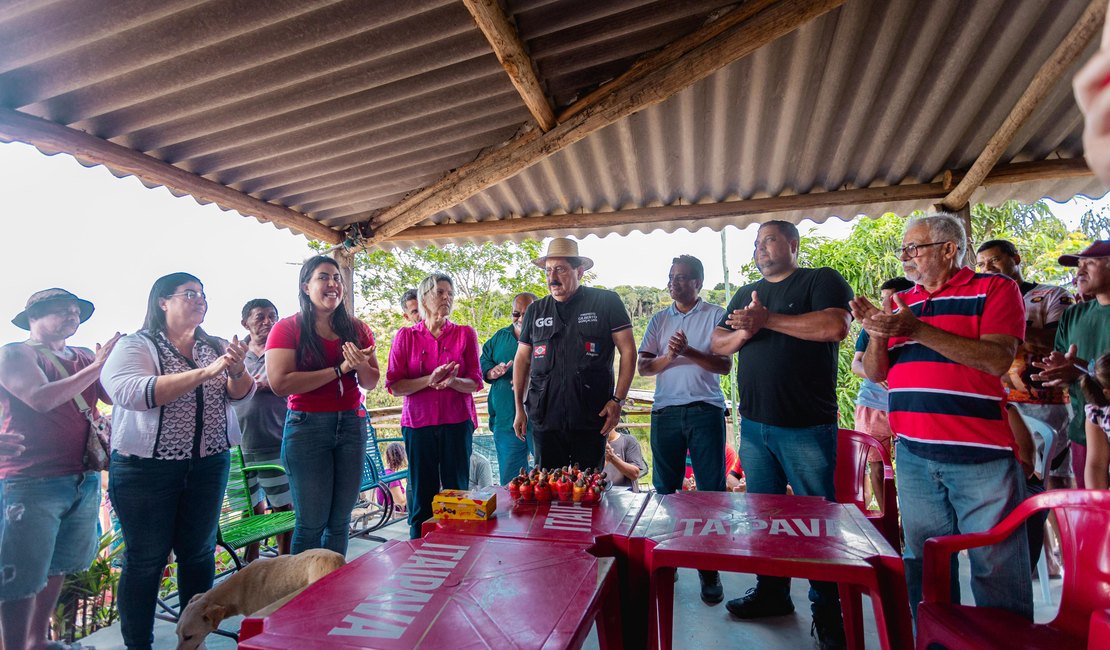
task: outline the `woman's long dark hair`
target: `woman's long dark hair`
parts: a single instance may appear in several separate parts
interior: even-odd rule
[[[296,349],[296,364],[298,369],[305,370],[319,369],[325,367],[325,355],[315,331],[316,309],[302,286],[309,282],[318,267],[324,264],[329,264],[339,268],[338,264],[333,258],[321,255],[309,259],[302,266],[299,276],[298,292],[300,311],[300,334]],[[344,302],[340,302],[331,317],[331,327],[343,342],[353,342],[362,346],[354,320],[348,313]],[[344,292],[350,289],[344,285]]]
[[[153,284],[149,294],[147,308],[142,329],[152,335],[160,332],[166,334],[166,319],[165,312],[161,307],[159,299],[168,298],[179,291],[181,287],[190,282],[194,282],[200,285],[203,292],[203,283],[196,277],[191,274],[183,272],[177,272],[160,277]],[[224,348],[221,343],[198,326],[195,330],[194,337],[208,344],[219,354],[223,354]]]

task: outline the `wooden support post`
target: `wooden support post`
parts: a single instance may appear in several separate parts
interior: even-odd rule
[[[1038,71],[1027,88],[997,131],[991,138],[966,175],[941,203],[946,211],[955,212],[963,208],[968,202],[972,194],[998,161],[1023,125],[1100,30],[1106,17],[1107,5],[1106,0],[1091,0],[1089,5],[1067,36]]]
[[[844,0],[783,0],[695,48],[665,67],[649,72],[639,79],[604,96],[591,106],[544,134],[533,129],[503,147],[488,152],[474,161],[455,170],[431,185],[376,216],[371,222],[374,234],[366,243],[373,246],[445,209],[464,201],[481,191],[513,176],[594,132],[647,107],[663,101],[707,76],[843,4]]]
[[[353,253],[346,248],[340,247],[333,252],[333,257],[337,261],[344,288],[344,303],[349,315],[355,317],[354,302],[355,291],[354,280],[354,274]]]
[[[494,53],[530,112],[542,130],[546,132],[555,126],[556,122],[553,110],[544,93],[533,68],[533,63],[519,35],[497,0],[462,0],[465,7],[470,13],[490,44]]]
[[[132,175],[146,183],[161,185],[172,191],[188,194],[201,203],[213,202],[224,209],[235,210],[245,215],[302,233],[314,239],[335,245],[344,240],[342,234],[302,214],[285,207],[265,202],[142,153],[47,120],[6,109],[0,109],[0,141],[20,141],[51,152],[59,151],[68,153],[78,159],[106,166],[113,170]]]
[[[964,206],[954,213],[960,220],[964,227],[966,236],[965,249],[965,258],[964,263],[974,269],[976,262],[976,255],[974,251],[975,245],[973,240],[973,236],[971,214],[971,205],[966,202]]]

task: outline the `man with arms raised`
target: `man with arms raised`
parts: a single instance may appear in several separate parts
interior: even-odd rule
[[[922,553],[926,538],[989,530],[1018,505],[1024,493],[1024,478],[1016,458],[1016,445],[1005,412],[1003,387],[999,378],[1009,369],[1025,333],[1025,312],[1017,284],[1005,276],[976,273],[963,265],[967,239],[962,223],[955,216],[943,213],[909,220],[906,226],[900,255],[905,276],[917,285],[893,297],[894,304],[880,309],[861,296],[852,302],[853,313],[871,337],[862,361],[869,380],[889,384],[889,421],[897,439],[897,483],[905,540],[904,557],[908,590],[915,619],[922,592]],[[972,592],[977,606],[1000,607],[1032,620],[1031,568],[1025,531],[1020,529],[1000,544],[970,550]],[[956,555],[952,555],[952,601],[960,603]]]
[[[628,313],[616,292],[580,286],[584,272],[593,266],[593,260],[579,255],[577,241],[557,237],[550,243],[546,255],[532,261],[544,270],[550,294],[529,306],[525,313],[513,366],[513,387],[515,399],[514,429],[519,439],[525,440],[529,421],[533,427],[537,465],[551,468],[577,463],[582,467],[602,467],[607,434],[618,424],[622,405],[626,400],[636,366],[636,349]],[[620,352],[619,375],[614,383],[613,364],[616,349]]]
[[[788,483],[799,496],[819,496],[833,501],[837,440],[836,380],[838,344],[849,332],[851,288],[839,273],[829,268],[800,268],[797,261],[800,239],[797,227],[785,221],[770,221],[759,227],[753,258],[763,278],[737,290],[712,335],[712,353],[720,355],[737,354],[739,406],[741,417],[741,459],[750,493],[785,494]],[[748,619],[793,613],[794,607],[789,595],[789,578],[758,576],[757,587],[726,605],[737,618]],[[845,644],[838,591],[835,583],[811,582],[810,596],[814,632],[821,647],[838,648]]]

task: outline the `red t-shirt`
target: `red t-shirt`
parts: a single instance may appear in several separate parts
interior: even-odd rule
[[[353,372],[342,377],[342,394],[340,394],[340,378],[335,379],[310,392],[290,395],[287,399],[288,409],[309,412],[333,412],[357,409],[363,399]],[[300,314],[280,319],[273,327],[267,339],[266,349],[291,349],[295,351],[300,337]],[[325,362],[314,367],[305,367],[297,366],[297,371],[308,371],[338,365],[343,360],[341,339],[329,340],[316,336],[324,349]],[[354,318],[360,349],[374,345],[374,338],[369,326]]]
[[[89,424],[72,399],[45,413],[39,413],[0,386],[0,431],[23,434],[25,451],[17,457],[0,456],[0,479],[20,477],[54,477],[80,473],[86,470],[84,459]],[[93,362],[94,358],[86,349],[68,348],[76,353],[73,360],[60,359],[69,374],[73,375]],[[36,362],[49,382],[55,382],[65,378],[43,354],[35,350]],[[87,404],[94,408],[101,395],[99,382],[95,382],[81,393]]]

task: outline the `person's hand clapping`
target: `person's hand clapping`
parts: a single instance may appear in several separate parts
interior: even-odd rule
[[[743,330],[748,332],[753,336],[763,328],[769,317],[769,311],[759,300],[757,291],[753,291],[750,304],[742,309],[735,310],[728,316],[726,323],[735,330]]]
[[[688,350],[689,346],[687,338],[683,330],[679,329],[670,339],[668,343],[667,355],[673,359],[683,355]]]
[[[514,360],[511,360],[507,362],[500,363],[490,369],[488,373],[488,376],[491,381],[496,380],[502,377],[510,370]]]
[[[237,336],[233,336],[232,340],[228,345],[222,358],[225,362],[225,367],[231,377],[237,377],[242,375],[245,371],[245,359],[248,348],[247,342],[239,340]]]
[[[339,369],[345,374],[352,371],[357,373],[361,372],[363,373],[368,372],[371,368],[370,364],[375,351],[375,346],[372,345],[364,349],[360,349],[355,343],[349,341],[344,343],[342,350],[344,358]]]

